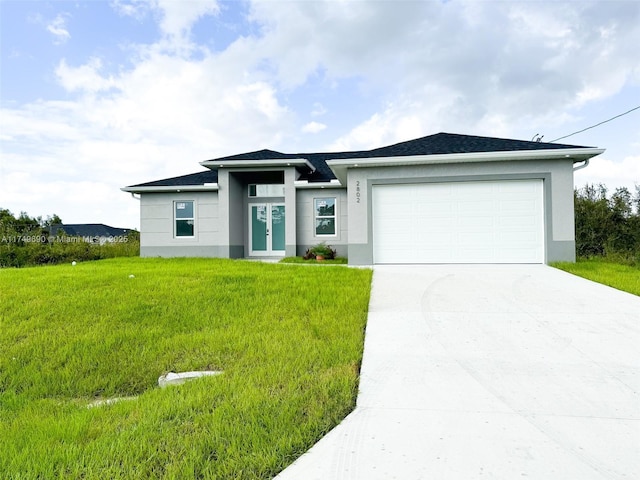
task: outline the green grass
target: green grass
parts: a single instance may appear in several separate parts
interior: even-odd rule
[[[272,478],[339,422],[354,407],[362,352],[371,276],[371,270],[340,268],[303,268],[299,266],[210,259],[152,259],[122,258],[70,265],[0,270],[0,478],[17,479]],[[156,379],[167,371],[222,369],[223,374],[160,390]],[[137,399],[88,409],[95,399],[133,396]]]
[[[640,296],[640,266],[632,266],[609,262],[601,259],[590,259],[586,260],[580,260],[575,263],[562,262],[554,263],[553,266],[573,274]]]

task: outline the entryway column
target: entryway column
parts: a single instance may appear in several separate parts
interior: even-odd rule
[[[284,175],[285,197],[285,203],[286,221],[285,228],[286,232],[285,237],[285,256],[296,256],[297,252],[296,217],[296,191],[294,183],[296,179],[296,171],[294,167],[285,168]]]

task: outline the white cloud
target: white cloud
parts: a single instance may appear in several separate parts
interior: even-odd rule
[[[67,28],[66,24],[69,14],[63,13],[58,15],[46,25],[46,29],[54,36],[54,44],[60,44],[64,43],[71,38],[71,36]]]
[[[111,0],[110,4],[113,9],[120,14],[125,16],[129,16],[140,20],[144,18],[152,7],[152,0]]]
[[[387,101],[372,119],[363,119],[362,128],[382,122],[390,126],[406,111],[408,116],[417,116],[425,129],[439,123],[447,130],[466,128],[497,134],[514,135],[525,129],[527,138],[532,124],[547,122],[551,116],[615,94],[628,82],[640,82],[640,71],[633,45],[640,45],[640,30],[637,25],[640,9],[638,2],[513,2],[507,3],[471,2],[317,2],[254,2],[251,19],[263,25],[260,48],[276,67],[279,81],[287,88],[295,88],[320,69],[330,78],[359,76],[368,87],[383,91]]]
[[[626,157],[621,161],[615,161],[605,153],[590,160],[589,164],[586,168],[576,171],[574,175],[574,183],[577,187],[581,187],[588,183],[593,184],[603,183],[609,187],[611,191],[618,187],[627,187],[631,192],[635,192],[635,185],[640,185],[640,155]]]
[[[215,15],[219,13],[220,9],[217,0],[190,0],[186,1],[172,0],[114,0],[110,3],[116,11],[123,15],[130,16],[139,19],[143,19],[150,11],[159,16],[159,27],[163,34],[168,36],[179,37],[186,35],[197,20],[206,15]]]
[[[102,68],[102,61],[98,58],[94,57],[89,60],[87,64],[76,67],[70,67],[64,58],[60,63],[57,68],[55,73],[61,85],[68,91],[86,91],[95,92],[109,89],[116,86],[116,82],[113,77],[109,77],[105,78],[100,75],[100,71]]]
[[[183,35],[190,30],[192,25],[201,17],[207,15],[216,15],[219,11],[219,7],[216,0],[193,0],[187,1],[165,0],[154,0],[156,6],[162,13],[162,19],[160,23],[160,28],[166,35],[175,36],[179,36]]]
[[[75,97],[66,101],[39,101],[13,108],[3,108],[0,114],[0,129],[3,133],[3,154],[0,160],[0,206],[17,212],[25,210],[34,215],[59,214],[64,221],[83,222],[101,221],[124,227],[137,225],[139,205],[118,189],[123,186],[193,172],[201,169],[196,162],[220,156],[279,144],[294,120],[291,111],[279,102],[275,87],[245,72],[244,62],[233,55],[209,54],[197,61],[149,47],[132,69],[109,73],[103,72],[102,61],[93,57],[84,65],[72,67],[62,60],[56,71],[60,84]]]
[[[326,125],[318,122],[313,121],[304,125],[301,130],[304,133],[318,133],[326,129],[327,127]]]

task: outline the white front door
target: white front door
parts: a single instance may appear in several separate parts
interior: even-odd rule
[[[250,256],[284,256],[285,252],[285,208],[284,204],[269,203],[255,203],[249,205],[249,252]]]

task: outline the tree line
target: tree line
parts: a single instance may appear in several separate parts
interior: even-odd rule
[[[576,253],[578,258],[602,257],[619,262],[634,265],[640,265],[640,185],[636,185],[633,193],[625,187],[616,188],[610,196],[607,189],[603,184],[593,185],[588,184],[574,191],[574,198],[576,237]]]
[[[0,207],[0,267],[19,267],[55,264],[76,261],[85,261],[124,256],[139,256],[139,232],[133,231],[121,242],[100,245],[85,241],[82,237],[68,237],[49,236],[49,229],[52,225],[63,224],[61,218],[55,214],[46,218],[29,216],[25,211],[16,216],[6,209]]]

